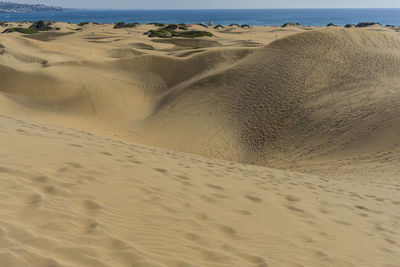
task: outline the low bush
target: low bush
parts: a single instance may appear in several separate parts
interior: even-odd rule
[[[290,23],[286,23],[281,26],[282,27],[297,26],[301,26],[301,24],[300,23],[296,23],[288,22]]]
[[[47,31],[52,30],[54,29],[50,26],[54,23],[50,22],[46,22],[41,20],[38,21],[33,23],[29,28],[30,29],[40,31]]]
[[[204,31],[180,31],[170,30],[163,28],[161,29],[155,30],[151,30],[145,33],[147,35],[150,37],[169,38],[177,37],[190,38],[194,38],[206,36],[209,37],[213,37],[212,33]]]
[[[3,31],[3,33],[8,33],[17,32],[25,34],[32,34],[39,33],[39,31],[35,29],[27,28],[16,27],[14,28],[9,28]]]
[[[381,25],[380,23],[376,22],[361,22],[357,24],[356,27],[365,27],[377,25]]]
[[[114,29],[127,28],[134,28],[138,26],[140,24],[136,22],[132,23],[119,22],[114,25]]]

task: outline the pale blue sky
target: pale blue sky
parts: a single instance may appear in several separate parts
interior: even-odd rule
[[[8,0],[19,3],[40,3],[72,8],[87,8],[102,9],[106,8],[121,9],[202,9],[217,9],[221,8],[225,9],[240,8],[400,8],[400,0],[327,0],[276,0],[272,1],[268,0],[67,0]]]

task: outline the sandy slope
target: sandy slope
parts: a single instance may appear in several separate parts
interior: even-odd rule
[[[0,157],[1,198],[0,211],[0,266],[256,266],[397,266],[399,253],[399,186],[397,178],[389,182],[352,180],[343,178],[334,179],[208,159],[197,156],[167,151],[100,137],[86,133],[0,116],[0,143],[2,150]]]
[[[212,31],[216,37],[196,39],[150,39],[142,34],[153,27],[146,25],[133,29],[113,30],[111,25],[85,25],[82,31],[76,31],[77,25],[59,24],[61,31],[36,35],[0,34],[0,187],[0,266],[343,266],[399,266],[400,248],[400,135],[399,83],[400,75],[400,37],[394,30],[375,27],[365,29],[277,27],[228,28]],[[239,164],[252,163],[263,167]],[[161,148],[190,153],[172,152]]]

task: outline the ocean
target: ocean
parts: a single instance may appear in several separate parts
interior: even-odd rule
[[[353,24],[361,22],[378,22],[384,25],[400,25],[400,9],[259,9],[229,10],[224,10],[66,10],[62,12],[43,12],[21,13],[0,13],[0,20],[7,21],[28,21],[47,20],[64,22],[79,23],[85,21],[103,23],[113,23],[121,21],[130,22],[138,22],[142,24],[154,22],[173,23],[210,23],[228,25],[232,23],[255,25],[280,25],[289,22],[297,22],[303,25],[312,26],[323,26],[329,23],[333,23],[338,25]]]

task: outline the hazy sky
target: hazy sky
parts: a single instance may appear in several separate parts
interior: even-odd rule
[[[67,0],[7,0],[11,2],[24,3],[40,3],[65,7],[76,8],[98,8],[129,9],[210,9],[217,9],[222,8],[226,9],[235,8],[334,8],[332,7],[347,8],[400,8],[400,0],[313,0],[229,0]]]

